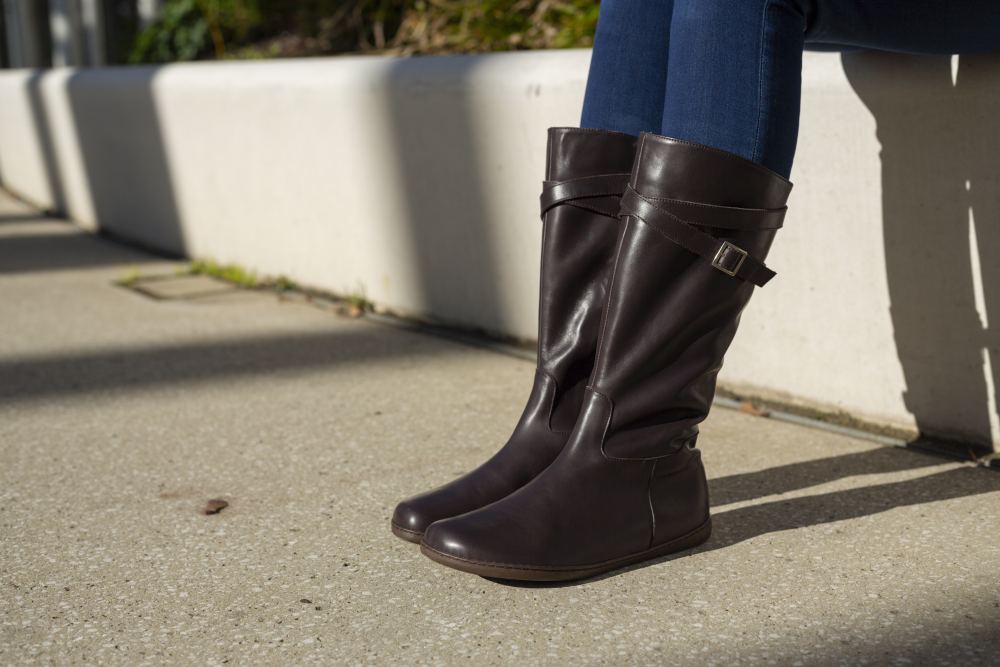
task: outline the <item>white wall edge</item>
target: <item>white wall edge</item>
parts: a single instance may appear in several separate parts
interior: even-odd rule
[[[236,63],[202,63],[149,67],[0,72],[0,184],[42,208],[58,210],[88,229],[104,230],[164,251],[234,263],[336,293],[361,292],[381,308],[519,338],[534,338],[539,241],[538,203],[546,127],[577,123],[590,52],[568,51],[398,59],[368,56]],[[995,386],[1000,367],[1000,337],[988,324],[1000,318],[1000,263],[991,260],[1000,244],[1000,126],[993,120],[1000,101],[1000,57],[961,57],[953,80],[951,59],[866,53],[805,55],[801,131],[789,217],[768,261],[780,276],[754,296],[720,378],[724,384],[838,410],[868,421],[979,443],[1000,443]]]

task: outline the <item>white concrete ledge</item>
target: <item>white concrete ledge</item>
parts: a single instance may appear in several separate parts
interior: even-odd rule
[[[361,290],[381,308],[524,338],[534,337],[539,231],[537,208],[546,126],[576,124],[590,53],[564,51],[401,60],[366,57],[47,72],[10,71],[0,74],[0,183],[39,206],[64,212],[80,224],[172,252],[236,263],[342,294]],[[1000,124],[1000,58],[962,58],[956,77],[950,59],[872,54],[806,55],[802,128],[790,215],[769,261],[780,276],[754,297],[722,376],[727,385],[836,409],[860,418],[981,443],[1000,442],[995,387],[1000,339],[989,320],[1000,321]]]

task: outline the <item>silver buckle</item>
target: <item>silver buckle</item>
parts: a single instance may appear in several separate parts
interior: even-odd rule
[[[724,241],[716,253],[711,263],[715,268],[730,276],[735,276],[741,267],[748,254],[747,251],[727,241]],[[729,251],[738,253],[739,259],[731,270],[722,264],[723,259],[728,255]]]

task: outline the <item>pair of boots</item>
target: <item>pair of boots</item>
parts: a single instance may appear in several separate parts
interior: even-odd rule
[[[422,552],[435,561],[466,572],[504,579],[547,581],[579,579],[692,547],[708,539],[711,529],[706,478],[697,445],[698,423],[706,419],[715,390],[716,375],[755,285],[762,286],[774,275],[762,262],[783,219],[791,183],[766,168],[717,149],[650,134],[640,136],[557,127],[549,131],[547,178],[542,196],[543,230],[537,369],[529,401],[509,441],[485,464],[447,485],[398,504],[391,523],[395,535],[420,544]]]

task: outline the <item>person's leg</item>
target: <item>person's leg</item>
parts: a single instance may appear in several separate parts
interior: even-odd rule
[[[668,40],[674,0],[604,0],[601,5],[582,113],[581,126],[585,128],[610,130],[634,134],[659,131],[663,110],[663,93],[667,76]]]
[[[790,172],[797,138],[803,48],[813,43],[820,48],[861,48],[929,54],[981,52],[1000,49],[1000,4],[992,0],[937,0],[868,2],[859,0],[675,0],[669,43],[669,74],[666,81],[661,133],[725,150],[761,164],[787,177]]]
[[[787,177],[790,171],[797,133],[799,106],[802,55],[807,18],[804,0],[676,0],[670,39],[671,68],[665,89],[665,101],[661,129],[662,134],[722,149],[761,164]]]
[[[874,2],[867,0],[805,0],[816,7],[805,36],[807,45],[820,44],[834,44],[846,47],[914,54],[937,55],[982,53],[1000,50],[1000,4],[992,0],[901,0]]]

